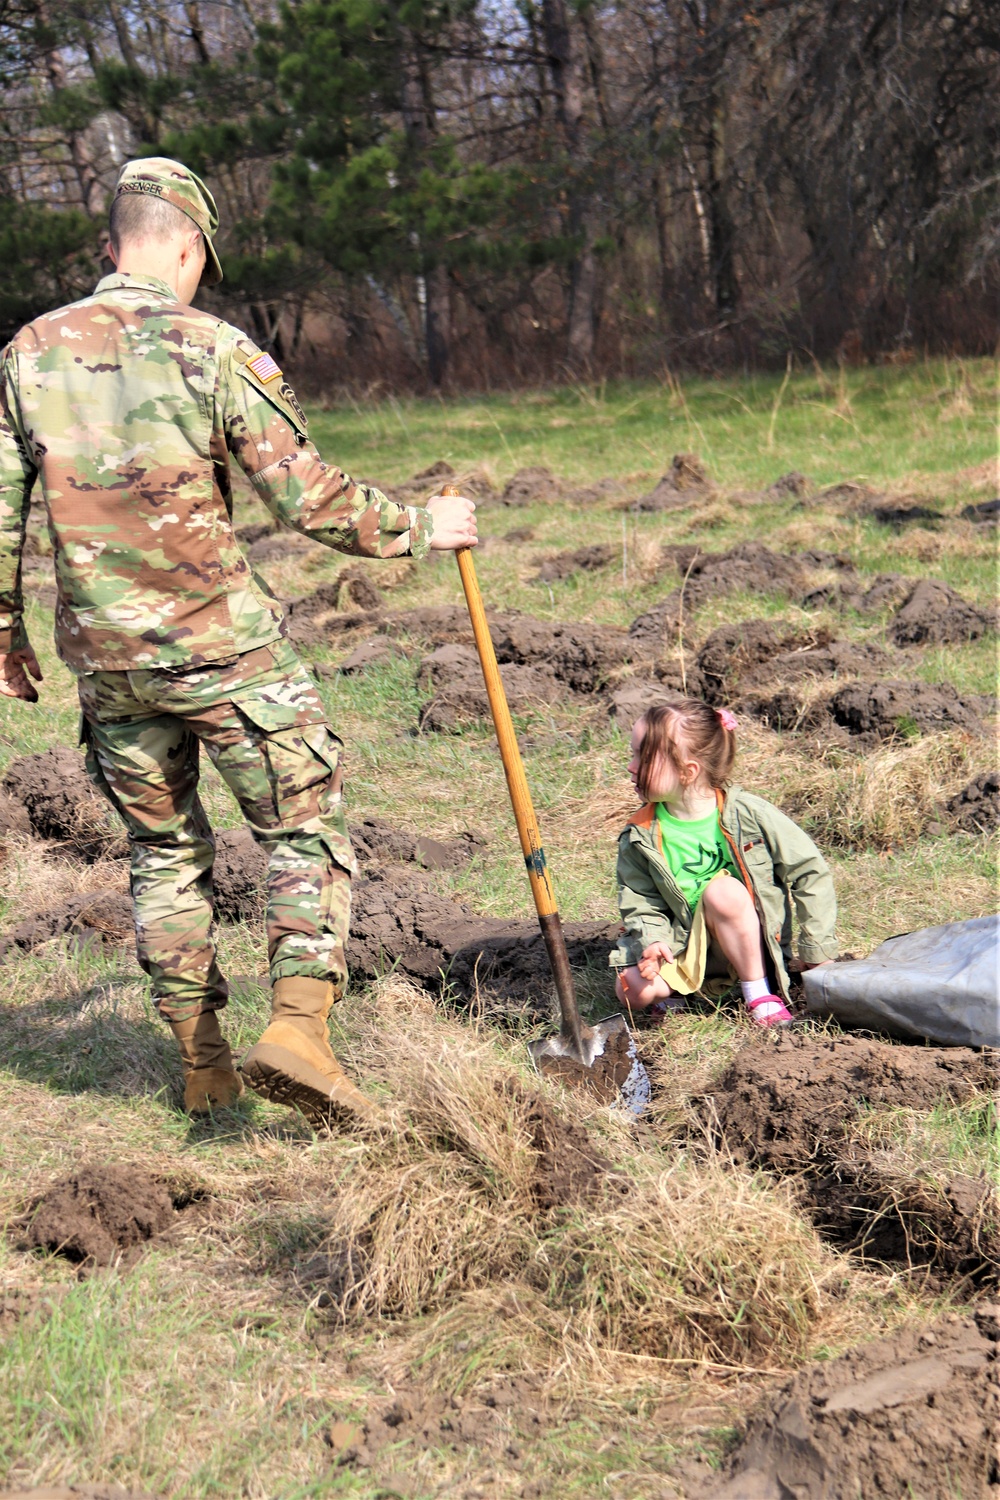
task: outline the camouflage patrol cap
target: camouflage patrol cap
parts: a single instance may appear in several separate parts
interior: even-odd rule
[[[122,167],[115,192],[115,197],[125,194],[144,194],[172,204],[190,218],[203,234],[206,251],[206,264],[201,280],[204,285],[215,285],[223,280],[223,272],[212,240],[219,227],[219,217],[214,198],[200,178],[180,162],[162,156],[129,161]]]

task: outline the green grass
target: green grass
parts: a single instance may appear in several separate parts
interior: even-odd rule
[[[801,370],[785,382],[782,376],[694,378],[657,384],[624,383],[569,386],[555,390],[448,400],[357,400],[309,414],[314,439],[343,466],[375,482],[401,479],[442,458],[459,468],[483,463],[503,477],[523,466],[542,464],[581,483],[606,474],[662,473],[675,452],[697,451],[718,483],[758,487],[795,468],[822,485],[849,479],[878,486],[918,470],[931,474],[964,468],[997,456],[995,365],[989,360],[934,360],[901,368],[885,366],[841,371]]]

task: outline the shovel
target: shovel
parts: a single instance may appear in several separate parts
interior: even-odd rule
[[[560,917],[540,833],[498,665],[470,548],[461,548],[456,553],[513,810],[541,930],[555,982],[561,1018],[560,1032],[528,1044],[530,1054],[538,1071],[558,1075],[566,1081],[602,1085],[595,1090],[610,1101],[619,1096],[636,1115],[641,1112],[650,1098],[650,1081],[623,1014],[618,1013],[587,1027],[581,1020]],[[608,1058],[600,1078],[588,1076],[604,1057]],[[455,485],[442,488],[443,495],[460,495]]]

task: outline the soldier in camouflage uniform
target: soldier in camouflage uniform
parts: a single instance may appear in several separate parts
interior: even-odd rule
[[[40,478],[53,545],[57,585],[56,646],[78,679],[88,771],[128,826],[139,963],[150,977],[155,1005],[176,1034],[185,1073],[185,1107],[193,1113],[232,1102],[244,1088],[217,1020],[228,996],[212,939],[213,836],[198,795],[198,753],[203,745],[269,856],[267,931],[272,989],[272,1022],[241,1064],[242,1075],[262,1095],[297,1106],[315,1123],[373,1111],[329,1049],[326,1017],[347,983],[345,955],[354,862],[342,809],[341,747],[308,675],[284,637],[281,606],[248,565],[233,532],[229,461],[232,454],[274,517],[325,545],[366,557],[424,556],[430,547],[448,550],[476,543],[474,504],[462,497],[434,497],[425,508],[403,507],[323,462],[308,438],[306,418],[273,359],[232,326],[189,305],[200,281],[212,284],[223,276],[211,238],[219,225],[215,205],[203,182],[178,162],[156,158],[125,165],[111,207],[111,250],[118,269],[87,299],[37,319],[19,332],[0,357],[0,692],[36,702],[40,671],[23,626],[20,561],[33,483]]]

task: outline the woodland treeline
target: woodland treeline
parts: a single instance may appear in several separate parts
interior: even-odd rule
[[[306,385],[462,389],[558,378],[785,364],[786,359],[909,358],[926,350],[989,354],[996,344],[998,314],[1000,7],[970,0],[418,0],[0,0],[0,338],[38,311],[88,291],[103,262],[102,228],[119,165],[135,154],[176,155],[206,177],[220,204],[225,284],[205,297],[294,370]]]

